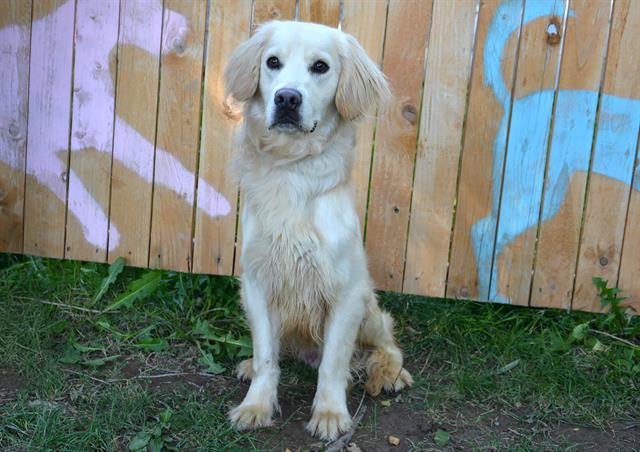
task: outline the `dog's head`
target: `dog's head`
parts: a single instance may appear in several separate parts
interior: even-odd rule
[[[252,102],[251,111],[257,114],[265,127],[265,133],[300,138],[312,135],[319,129],[331,127],[336,124],[336,120],[351,121],[363,116],[390,96],[387,82],[383,74],[353,37],[336,29],[313,23],[271,21],[262,25],[250,39],[242,44],[233,52],[225,72],[227,94],[242,102]]]

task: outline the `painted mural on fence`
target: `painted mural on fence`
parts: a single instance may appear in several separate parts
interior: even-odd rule
[[[60,202],[68,205],[68,211],[80,224],[86,240],[97,248],[113,250],[118,246],[120,235],[117,224],[109,224],[108,212],[95,199],[75,172],[67,169],[68,162],[58,154],[69,149],[76,155],[90,149],[109,155],[113,152],[114,164],[121,164],[148,183],[153,183],[165,187],[181,196],[191,206],[194,202],[195,175],[189,171],[171,153],[171,149],[155,148],[154,137],[143,136],[130,122],[116,114],[114,123],[114,86],[113,73],[110,69],[110,55],[115,48],[111,40],[97,38],[91,45],[87,57],[92,64],[74,66],[74,86],[79,86],[85,95],[79,100],[74,94],[74,113],[82,109],[84,121],[74,124],[71,138],[63,131],[68,130],[69,114],[53,115],[54,123],[43,124],[47,134],[28,133],[26,173],[53,193]],[[160,45],[151,38],[160,34],[160,30],[150,30],[150,24],[163,24],[162,44],[163,54],[173,48],[170,42],[189,32],[189,24],[183,16],[168,9],[163,11],[162,0],[131,2],[132,25],[126,30],[120,30],[120,46],[131,46],[149,54],[149,58],[158,58],[157,50]],[[50,55],[41,55],[38,46],[32,46],[29,103],[49,95],[54,101],[53,109],[68,107],[70,82],[62,77],[46,80],[37,79],[38,75],[46,72],[33,69],[39,65],[51,64]],[[33,19],[31,36],[52,32],[51,23],[55,26],[54,35],[45,38],[54,40],[58,36],[68,36],[68,31],[74,27],[74,0],[68,0],[43,17]],[[198,182],[198,194],[197,207],[210,217],[224,216],[230,212],[229,202],[207,181],[200,178]],[[9,24],[0,29],[0,39],[3,55],[14,55],[28,28],[21,24]],[[88,10],[81,17],[89,21],[106,17],[99,13],[106,8],[102,2],[87,1],[77,4]],[[3,147],[0,151],[0,162],[20,171],[25,165],[14,152]],[[0,124],[15,124],[16,109],[10,102],[0,102]],[[0,68],[0,80],[10,80],[17,76],[9,72],[16,66],[3,64]],[[30,109],[29,124],[37,124],[40,120],[35,109]],[[76,23],[75,45],[78,36],[77,30],[88,24]],[[118,21],[118,10],[109,19]],[[69,71],[70,69],[56,66],[56,71]],[[67,188],[65,173],[69,178],[69,194]],[[115,141],[121,140],[113,147],[115,126]],[[118,2],[110,3],[117,10]],[[154,150],[155,154],[155,178],[154,173]],[[88,29],[96,24],[89,24]]]
[[[520,28],[522,2],[515,0],[504,1],[493,18],[485,46],[484,61],[484,78],[503,106],[503,116],[493,145],[493,183],[491,212],[472,226],[472,237],[478,272],[479,293],[492,301],[510,303],[509,298],[499,292],[498,258],[505,248],[527,230],[536,227],[539,217],[543,223],[553,218],[558,212],[564,200],[571,178],[575,173],[588,171],[598,96],[598,91],[559,89],[549,155],[547,183],[543,194],[544,162],[548,139],[550,116],[532,117],[531,112],[536,110],[551,111],[554,98],[554,89],[545,89],[514,100],[509,124],[509,108],[512,100],[502,75],[500,58],[510,36]],[[640,122],[640,99],[631,99],[604,93],[601,100],[595,147],[596,153],[607,157],[593,161],[592,172],[627,185],[631,184]],[[523,26],[538,18],[552,15],[563,17],[565,1],[528,0],[525,5]],[[640,180],[635,179],[633,188],[640,191]],[[540,216],[543,195],[545,202]],[[570,9],[569,17],[576,15]],[[531,209],[532,200],[537,209]]]

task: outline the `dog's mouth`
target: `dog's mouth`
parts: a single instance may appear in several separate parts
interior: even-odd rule
[[[294,119],[289,117],[283,117],[278,119],[267,128],[270,130],[275,130],[279,132],[289,133],[302,132],[306,134],[312,133],[316,130],[318,123],[316,120],[311,128],[307,128],[302,125],[299,120]]]

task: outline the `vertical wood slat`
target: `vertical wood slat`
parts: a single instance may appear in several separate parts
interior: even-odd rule
[[[414,180],[403,292],[427,294],[440,297],[444,297],[448,264],[449,242],[456,191],[456,184],[462,131],[466,107],[466,98],[471,68],[471,57],[474,45],[474,29],[478,0],[449,2],[445,0],[435,0],[427,60],[419,132],[419,139]]]
[[[494,251],[489,300],[521,305],[528,305],[530,291],[538,221],[540,213],[547,150],[558,70],[561,56],[561,40],[549,35],[549,27],[554,27],[557,35],[565,34],[562,29],[566,0],[528,0],[525,4],[523,26],[513,98],[513,105],[507,140],[507,147],[498,216],[491,219],[496,222],[496,243]]]
[[[362,8],[362,2],[358,0],[344,0],[342,30],[354,36],[374,62],[380,66],[382,62],[383,49],[387,18],[388,0],[376,0],[368,3],[367,8]],[[366,207],[368,194],[374,134],[376,125],[376,116],[359,119],[356,135],[356,145],[352,178],[355,188],[355,202],[360,222],[361,230],[364,230],[366,219]]]
[[[20,0],[0,0],[0,100],[0,173],[0,252],[22,252],[23,244],[23,219],[25,172],[25,161],[27,138],[27,111],[29,99],[29,74],[31,16],[31,3]]]
[[[585,210],[573,302],[573,309],[596,311],[601,308],[596,289],[591,280],[593,276],[603,277],[612,283],[617,280],[620,268],[620,258],[629,197],[629,192],[635,165],[638,136],[640,125],[640,59],[630,57],[640,55],[640,40],[637,35],[640,25],[640,9],[635,0],[617,0],[614,5],[612,28],[606,67],[603,91]]]
[[[365,244],[370,261],[370,268],[376,287],[387,290],[401,291],[402,287],[405,251],[417,136],[425,57],[431,23],[432,1],[421,1],[412,2],[391,0],[387,20],[387,32],[384,48],[383,70],[388,77],[395,99],[390,111],[391,121],[382,118],[378,121],[372,171]]]
[[[161,49],[161,32],[163,17],[163,7],[161,1],[122,0],[118,49],[119,60],[117,70],[116,116],[111,189],[109,243],[108,261],[113,262],[119,255],[124,257],[128,265],[147,267],[148,263],[149,240],[155,148],[160,53]]]
[[[611,5],[608,0],[571,0],[564,45],[552,138],[545,184],[542,212],[530,306],[570,308],[571,302],[586,181],[586,174],[591,152],[598,98],[606,49]],[[566,171],[570,168],[576,171],[570,174]]]
[[[200,153],[198,190],[194,245],[194,272],[203,273],[232,274],[235,245],[237,184],[230,177],[227,170],[227,164],[234,150],[234,135],[240,119],[240,114],[231,109],[224,98],[223,69],[234,48],[249,37],[252,6],[251,0],[214,0],[211,4],[205,74],[205,85]],[[213,192],[209,187],[215,187],[221,193]]]
[[[625,301],[634,308],[636,313],[640,313],[640,278],[637,276],[640,275],[640,142],[636,146],[636,167],[633,179],[626,224],[620,268],[620,274],[617,286],[623,290],[623,295],[629,298]],[[637,98],[640,98],[639,92]]]
[[[497,210],[503,166],[512,87],[523,2],[515,1],[504,3],[494,0],[481,0],[478,21],[473,71],[462,155],[456,212],[446,296],[453,298],[470,298],[486,300],[488,296],[495,231],[495,221],[490,221]]]
[[[254,33],[258,26],[263,23],[272,20],[294,20],[296,15],[296,0],[254,0],[251,28],[249,32]],[[233,274],[238,276],[241,272],[240,259],[240,251],[242,247],[242,232],[240,224],[238,224],[235,248],[236,252],[234,262]],[[240,200],[239,210],[242,211],[242,196]]]
[[[70,116],[73,43],[75,4],[73,0],[66,1],[42,0],[33,3],[29,87],[29,127],[27,143],[24,233],[24,252],[44,256],[62,258],[64,253],[65,214],[67,195],[67,182],[69,143],[69,120]]]
[[[340,20],[340,0],[300,0],[299,5],[299,21],[321,23],[333,27],[337,27]]]
[[[202,84],[202,69],[206,13],[207,6],[205,1],[184,2],[179,0],[169,0],[165,2],[158,113],[156,161],[155,166],[149,266],[156,268],[167,268],[179,271],[190,271],[192,267],[192,225],[196,183],[195,179],[200,122],[200,104]]]
[[[291,20],[295,19],[296,13],[296,0],[254,0],[254,5],[252,29],[253,30],[262,23],[271,20]]]
[[[117,47],[119,15],[119,4],[115,2],[97,2],[90,0],[77,0],[76,26],[71,145],[65,252],[65,258],[104,262],[106,258],[108,226],[108,216],[114,119],[114,84],[109,69],[110,65],[114,64],[115,54],[111,51]]]

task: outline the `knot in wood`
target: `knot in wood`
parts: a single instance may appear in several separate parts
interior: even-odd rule
[[[175,54],[181,54],[185,52],[186,48],[186,44],[185,40],[181,38],[178,38],[173,41],[172,45],[172,49]]]
[[[403,106],[402,111],[402,115],[407,121],[413,125],[415,125],[417,117],[417,109],[414,105],[410,104],[407,104]]]
[[[599,258],[599,262],[600,266],[604,267],[608,265],[609,261],[607,257],[606,256],[602,256]]]
[[[468,296],[469,298],[469,289],[466,287],[462,287],[459,292],[461,297],[467,298]]]
[[[400,211],[399,207],[395,206],[393,208],[393,212],[397,214],[397,213],[401,212]]]
[[[547,43],[550,45],[556,45],[560,42],[561,38],[561,28],[559,19],[556,17],[552,17],[547,27],[546,34],[547,38]]]
[[[83,139],[85,136],[85,132],[83,131],[77,131],[76,134],[75,134],[78,139]]]
[[[13,121],[12,121],[9,126],[8,128],[8,132],[11,137],[13,138],[17,138],[19,135],[19,128],[17,124]]]

